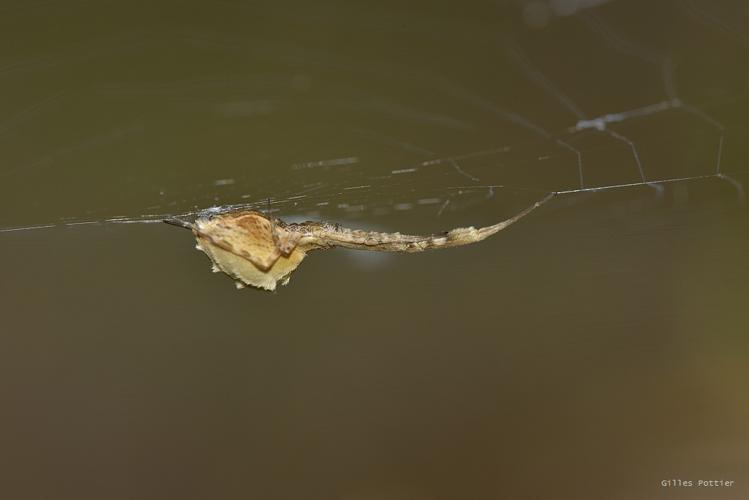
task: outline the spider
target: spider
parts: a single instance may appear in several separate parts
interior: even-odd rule
[[[473,227],[457,228],[438,235],[411,235],[347,229],[336,224],[314,222],[286,223],[281,220],[254,210],[239,210],[199,217],[193,224],[179,219],[165,219],[163,222],[192,230],[197,242],[196,249],[205,252],[212,262],[214,272],[223,272],[234,279],[238,289],[248,285],[270,291],[275,290],[278,284],[287,285],[291,275],[310,251],[338,247],[362,250],[411,253],[421,252],[426,250],[462,246],[482,241],[521,219],[551,199],[557,193],[550,193],[542,199],[506,220],[478,229]]]

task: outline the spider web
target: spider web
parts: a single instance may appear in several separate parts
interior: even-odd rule
[[[219,75],[161,83],[116,83],[105,79],[83,89],[76,82],[42,98],[20,104],[0,122],[0,137],[12,151],[0,174],[6,194],[0,232],[80,225],[155,223],[170,217],[192,219],[207,210],[258,209],[289,219],[360,220],[364,225],[378,217],[418,214],[425,229],[439,228],[447,214],[465,214],[470,225],[478,212],[491,223],[552,192],[569,197],[602,190],[640,189],[658,199],[672,183],[723,182],[742,200],[746,150],[747,75],[744,70],[749,56],[748,11],[736,5],[694,0],[664,3],[548,0],[523,2],[500,11],[519,23],[454,19],[435,15],[407,30],[433,47],[444,34],[471,32],[466,44],[482,55],[480,64],[465,59],[458,49],[443,60],[420,56],[418,47],[407,54],[369,54],[359,46],[333,51],[277,41],[257,43],[243,33],[179,31],[180,43],[203,53],[248,57],[272,67],[261,76],[249,73],[229,78]],[[148,158],[150,130],[171,127],[174,139],[181,133],[179,120],[206,120],[227,130],[232,127],[243,133],[271,120],[280,128],[291,128],[289,139],[241,162],[224,150],[202,169],[196,161],[187,173],[179,167],[191,158]],[[2,65],[0,76],[7,82],[36,77],[133,50],[132,36],[110,36],[100,48],[69,47],[57,53],[29,54]],[[119,112],[120,121],[93,120],[91,129],[80,135],[62,133],[55,144],[37,151],[29,146],[38,134],[60,126],[81,107],[102,104]],[[337,125],[293,131],[294,117],[332,117]],[[172,38],[139,32],[140,43],[149,47],[172,43]],[[158,107],[159,114],[127,111],[134,100]],[[104,157],[119,158],[106,167],[94,163]],[[385,21],[368,12],[373,27]],[[61,185],[76,185],[67,199]],[[324,81],[324,91],[316,91],[311,82]],[[191,137],[205,128],[181,130]],[[132,169],[138,160],[148,167]]]

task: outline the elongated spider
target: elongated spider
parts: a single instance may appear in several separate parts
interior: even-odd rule
[[[248,285],[271,291],[275,289],[278,283],[287,284],[291,274],[311,250],[339,247],[361,250],[414,253],[432,249],[456,247],[480,242],[521,219],[552,198],[556,193],[551,193],[510,218],[493,225],[480,228],[469,227],[457,228],[441,234],[431,235],[411,235],[347,229],[337,224],[309,222],[287,224],[281,220],[253,210],[240,210],[200,217],[193,224],[177,219],[167,219],[163,222],[192,230],[197,240],[196,248],[206,253],[212,262],[214,272],[222,272],[234,278],[238,289]]]

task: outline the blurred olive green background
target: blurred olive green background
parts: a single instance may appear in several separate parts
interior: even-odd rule
[[[222,499],[745,498],[749,495],[749,310],[749,213],[745,204],[749,94],[749,7],[745,1],[531,1],[479,3],[387,2],[115,2],[2,2],[0,10],[0,229],[50,224],[51,228],[0,232],[0,333],[0,497],[18,499],[216,498]],[[270,204],[280,217],[323,219],[363,228],[424,232],[495,222],[538,199],[544,191],[579,188],[579,158],[587,187],[640,181],[635,152],[649,181],[715,173],[722,135],[721,169],[730,176],[560,196],[528,218],[480,245],[420,255],[370,255],[340,250],[312,254],[279,292],[237,291],[226,276],[213,274],[188,233],[162,224],[105,224],[111,218],[139,219],[184,213],[220,204]],[[688,104],[609,125],[615,133],[570,130],[578,121],[676,100]],[[733,488],[663,488],[666,479],[737,481]]]

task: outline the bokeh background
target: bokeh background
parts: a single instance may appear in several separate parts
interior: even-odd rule
[[[0,497],[17,499],[88,498],[346,499],[587,498],[746,498],[749,493],[749,311],[749,214],[745,202],[749,90],[749,6],[745,1],[543,0],[480,3],[390,2],[126,2],[4,1],[0,7],[0,244]],[[248,204],[284,218],[325,220],[368,229],[425,232],[497,222],[548,192],[699,176],[706,178],[561,195],[521,222],[480,245],[420,255],[374,255],[338,250],[313,254],[278,293],[238,290],[195,249],[189,233],[152,221],[217,205]],[[662,487],[661,480],[735,480],[732,488]]]

